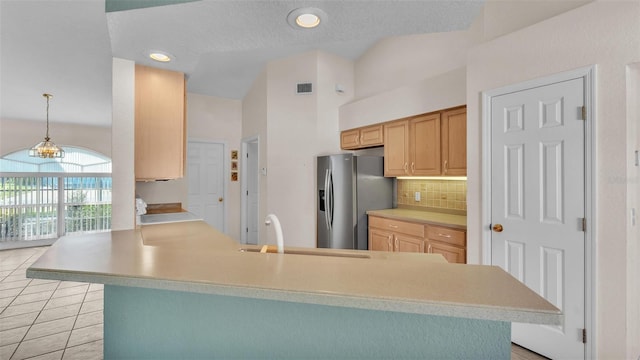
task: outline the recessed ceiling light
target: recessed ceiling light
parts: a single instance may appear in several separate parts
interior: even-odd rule
[[[301,8],[295,9],[288,14],[287,19],[288,23],[294,28],[299,29],[310,29],[315,28],[321,24],[319,23],[326,21],[327,17],[326,13],[321,10],[317,8]]]
[[[318,26],[320,23],[320,19],[317,15],[310,13],[300,14],[296,19],[296,24],[301,27],[306,28],[312,28]]]
[[[149,57],[154,60],[160,62],[167,62],[171,61],[172,58],[170,54],[164,52],[158,51],[153,51],[149,53]]]

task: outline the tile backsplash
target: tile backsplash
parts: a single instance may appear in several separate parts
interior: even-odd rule
[[[406,205],[433,208],[439,208],[453,210],[460,210],[466,212],[467,208],[466,200],[467,188],[466,180],[416,180],[398,179],[397,184],[397,197],[398,205]],[[420,201],[415,201],[415,193],[420,192]]]

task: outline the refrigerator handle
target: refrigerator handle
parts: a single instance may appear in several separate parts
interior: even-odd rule
[[[329,206],[329,200],[328,200],[330,192],[329,185],[329,169],[326,169],[325,172],[324,186],[325,194],[324,199],[324,203],[325,213],[324,211],[325,218],[325,222],[327,229],[330,229],[329,216],[330,209]]]
[[[334,197],[332,171],[328,169],[328,190],[329,188],[328,197],[328,201],[329,201],[327,210],[329,226],[328,228],[331,229],[333,224],[334,206]]]

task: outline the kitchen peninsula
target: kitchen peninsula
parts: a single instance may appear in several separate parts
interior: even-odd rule
[[[563,318],[560,311],[499,268],[488,266],[448,264],[440,255],[319,249],[286,249],[290,254],[258,253],[258,247],[244,246],[200,221],[142,226],[138,229],[61,238],[27,270],[27,277],[99,283],[105,284],[104,311],[104,359],[127,358],[405,358],[510,358],[510,322],[560,324]]]

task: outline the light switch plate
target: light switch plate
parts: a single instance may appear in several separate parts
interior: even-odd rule
[[[421,198],[420,192],[415,192],[415,193],[414,197],[416,202],[419,202]]]

